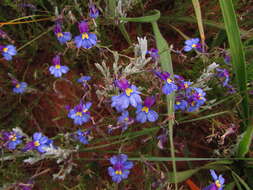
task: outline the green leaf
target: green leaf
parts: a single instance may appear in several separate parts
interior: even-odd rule
[[[203,47],[204,47],[205,39],[204,29],[203,24],[202,18],[200,5],[199,0],[192,0],[192,4],[193,4],[196,17],[199,30],[199,31],[201,38]]]
[[[197,19],[194,17],[188,17],[190,16],[184,17],[166,16],[162,16],[159,21],[159,22],[166,23],[176,23],[178,24],[179,22],[190,23],[197,23]],[[225,30],[224,24],[222,23],[218,23],[211,20],[203,19],[202,20],[204,25],[207,26],[223,30]],[[240,34],[241,34],[245,37],[252,37],[253,35],[253,33],[242,29],[240,29]]]
[[[127,18],[123,17],[119,18],[119,20],[133,22],[143,23],[147,23],[156,22],[160,17],[160,12],[157,10],[155,10],[151,12],[150,15],[141,17],[129,18]]]
[[[239,145],[237,151],[237,156],[242,157],[248,152],[251,141],[251,138],[253,134],[253,125],[248,126],[249,120],[249,103],[247,89],[247,78],[246,69],[245,54],[240,37],[239,27],[236,18],[235,10],[234,9],[232,0],[219,0],[221,8],[227,34],[229,43],[232,60],[233,70],[236,76],[237,85],[242,98],[241,106],[242,108],[242,114],[241,114],[243,119],[244,125],[248,127],[245,133],[244,132],[243,137]]]
[[[119,26],[118,26],[122,34],[130,46],[132,45],[131,39],[125,27],[124,23],[120,23]]]
[[[247,190],[252,190],[250,188],[244,180],[234,172],[231,170],[233,178],[238,180],[238,183],[239,181],[241,185]]]
[[[197,168],[199,169],[192,169],[184,171],[178,172],[177,173],[177,179],[176,181],[172,173],[169,173],[168,175],[168,179],[170,183],[179,183],[184,181],[189,178],[200,170],[202,168]]]
[[[211,118],[225,114],[230,113],[229,111],[222,111],[224,112],[220,112],[212,114],[211,114],[204,116],[193,119],[182,121],[178,120],[181,121],[178,123],[182,124],[180,123],[187,123],[197,121]]]
[[[242,100],[242,111],[244,119],[245,124],[249,123],[248,122],[247,120],[249,117],[249,112],[248,101],[247,86],[246,69],[245,54],[240,37],[239,27],[237,22],[236,17],[235,11],[233,5],[232,0],[219,0],[223,16],[229,44],[231,52],[233,68],[234,73],[235,71],[236,77],[237,85],[240,91],[240,93],[243,99]]]
[[[223,165],[232,164],[232,162],[227,160],[223,160],[225,161],[220,161],[209,163],[201,167],[197,168],[184,171],[177,172],[177,180],[175,180],[175,179],[171,173],[168,174],[169,180],[169,182],[174,183],[179,183],[184,181],[189,178],[193,175],[199,171],[203,169],[208,169],[221,168],[222,166]]]
[[[240,141],[238,145],[237,154],[240,157],[244,157],[247,153],[249,151],[253,135],[253,123],[251,122],[250,126],[249,124],[246,130],[242,135],[242,139]]]
[[[225,185],[224,190],[234,190],[235,184],[235,182],[231,182],[231,183]]]

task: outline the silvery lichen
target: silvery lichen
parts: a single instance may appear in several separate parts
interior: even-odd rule
[[[114,84],[113,85],[114,80],[120,78],[118,77],[125,78],[134,74],[140,73],[144,71],[144,68],[147,64],[152,58],[146,58],[147,50],[147,41],[146,37],[142,38],[138,36],[138,43],[134,45],[134,58],[130,57],[120,54],[116,51],[111,51],[109,52],[113,53],[114,59],[113,68],[112,66],[113,71],[109,70],[111,69],[106,64],[104,60],[100,65],[99,63],[95,63],[95,65],[99,71],[100,71],[104,78],[105,83],[103,89],[97,89],[96,93],[100,98],[103,97],[108,97],[110,93],[111,92],[116,90]],[[128,63],[126,63],[127,59],[121,59],[120,57],[128,58]],[[121,63],[121,65],[118,64]]]
[[[205,69],[204,70],[202,74],[197,80],[196,84],[194,84],[194,87],[202,88],[204,91],[211,90],[210,86],[209,88],[207,84],[207,83],[215,74],[215,70],[218,66],[219,68],[219,64],[217,64],[214,62],[211,64]]]

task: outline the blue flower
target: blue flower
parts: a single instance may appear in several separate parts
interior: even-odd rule
[[[232,65],[230,64],[231,62],[231,56],[230,55],[226,53],[224,58],[224,62],[229,65]]]
[[[89,7],[89,16],[94,19],[95,19],[99,16],[99,12],[95,5],[94,4],[90,4]]]
[[[16,146],[22,143],[22,139],[21,141],[22,136],[17,132],[13,132],[15,131],[11,132],[4,132],[3,134],[3,138],[6,143],[6,147],[11,150],[17,149],[16,148]]]
[[[190,112],[196,111],[200,106],[204,104],[206,100],[205,96],[206,94],[202,89],[198,88],[190,88],[189,91],[187,91],[186,97],[188,97],[187,102],[188,102],[188,106],[187,111]]]
[[[202,89],[198,88],[193,88],[195,92],[193,94],[193,98],[197,103],[199,105],[203,105],[205,102],[206,101],[205,96],[206,94]]]
[[[85,131],[79,130],[74,134],[74,138],[83,144],[88,144],[88,140],[87,136],[89,135],[90,131]]]
[[[16,47],[12,45],[2,46],[1,44],[0,49],[1,52],[2,50],[2,54],[5,60],[9,61],[12,60],[12,56],[16,55],[17,54]]]
[[[118,124],[122,125],[121,126],[122,132],[126,130],[127,130],[128,126],[134,122],[134,121],[130,116],[129,118],[129,113],[128,111],[124,111],[121,113],[121,117],[120,115],[117,120]]]
[[[185,42],[184,51],[188,52],[192,50],[192,49],[201,50],[201,46],[200,42],[199,44],[200,40],[199,38],[194,38],[192,39],[186,40]]]
[[[153,97],[147,97],[144,102],[144,106],[140,105],[137,106],[136,117],[136,121],[141,122],[139,123],[143,123],[147,121],[148,120],[150,122],[155,122],[158,118],[158,114],[154,111],[150,109],[151,107],[155,102],[155,98]]]
[[[47,148],[52,144],[52,140],[48,139],[48,137],[44,136],[42,133],[38,132],[37,132],[33,134],[33,141],[29,142],[24,149],[24,151],[35,149],[39,152],[41,153],[45,153],[46,152],[45,148]]]
[[[189,90],[191,83],[192,85],[192,82],[186,81],[180,81],[179,83],[178,81],[177,87],[178,85],[178,90],[184,90],[188,91],[188,88]]]
[[[78,125],[82,125],[84,123],[88,122],[90,119],[90,113],[88,111],[92,104],[91,102],[87,102],[86,104],[81,103],[73,108],[73,109],[70,110],[68,114],[68,117],[74,120],[74,124]]]
[[[88,23],[84,21],[83,20],[80,24],[79,22],[79,30],[81,34],[80,35],[75,37],[74,40],[75,43],[77,48],[81,48],[82,47],[86,49],[88,49],[94,46],[97,42],[97,38],[96,34],[90,33],[89,32]]]
[[[162,88],[163,93],[167,95],[169,95],[173,92],[177,90],[178,88],[173,79],[171,78],[169,73],[167,72],[160,72],[156,71],[155,74],[160,78],[165,81],[165,83],[163,87]]]
[[[188,105],[187,101],[183,100],[176,100],[175,103],[175,110],[180,110],[184,111],[187,107]]]
[[[56,77],[61,77],[63,73],[64,74],[67,73],[69,70],[70,69],[66,66],[62,66],[60,63],[60,56],[58,55],[54,57],[53,60],[53,66],[50,66],[49,69],[50,73]]]
[[[210,185],[204,188],[203,190],[223,190],[224,185],[225,181],[225,180],[222,175],[217,176],[217,175],[214,170],[210,170],[211,175],[214,181],[215,182]]]
[[[117,81],[116,80],[116,85],[123,91],[120,95],[114,96],[112,98],[112,102],[111,106],[116,108],[117,111],[120,112],[126,109],[131,105],[134,107],[137,107],[137,105],[142,103],[142,101],[140,95],[139,95],[140,93],[135,85],[130,85],[126,79],[122,79]]]
[[[58,40],[61,44],[65,44],[66,42],[71,40],[72,36],[70,32],[62,32],[61,26],[60,24],[56,24],[54,29],[54,33]]]
[[[83,76],[81,77],[76,81],[80,83],[84,83],[92,79],[91,78],[90,76]]]
[[[25,92],[27,88],[27,86],[28,86],[26,82],[21,82],[15,81],[13,82],[15,86],[13,89],[13,92],[17,94],[21,94]]]
[[[127,161],[128,157],[128,156],[124,154],[119,154],[121,155],[114,156],[110,158],[110,162],[113,166],[108,168],[108,172],[114,182],[119,183],[124,179],[127,179],[130,172],[129,170],[133,167],[133,162],[129,161]]]

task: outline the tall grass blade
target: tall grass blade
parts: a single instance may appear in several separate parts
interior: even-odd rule
[[[205,38],[204,30],[202,18],[200,5],[199,0],[192,0],[192,4],[193,4],[196,17],[198,26],[201,39],[202,43],[202,47],[204,48]]]
[[[240,33],[238,24],[236,18],[235,10],[234,9],[232,0],[219,0],[220,4],[227,34],[229,44],[231,52],[232,60],[233,70],[236,75],[237,86],[239,89],[240,93],[242,97],[242,101],[241,105],[242,109],[242,118],[245,126],[247,126],[249,122],[249,103],[247,89],[247,78],[246,69],[245,54],[240,37]],[[248,128],[245,133],[238,147],[237,154],[238,157],[245,156],[245,155],[248,150],[251,139],[252,138],[248,138],[251,137],[253,132],[252,126],[248,126]]]
[[[240,157],[244,157],[246,155],[250,148],[251,140],[252,142],[253,132],[253,123],[251,122],[248,126],[245,132],[242,134],[242,138],[238,145],[237,155]]]
[[[160,13],[158,10],[154,10],[152,15],[144,16],[145,17],[131,18],[120,18],[121,20],[126,21],[134,22],[147,23],[151,23],[152,25],[153,31],[155,35],[156,43],[158,51],[159,49],[160,55],[160,61],[163,72],[164,71],[169,72],[173,77],[173,71],[171,55],[169,49],[168,43],[166,41],[163,37],[160,31],[158,26],[157,21],[160,17]],[[177,183],[177,175],[176,167],[175,152],[173,138],[173,134],[174,114],[174,93],[169,96],[166,96],[167,107],[169,120],[168,129],[169,127],[169,136],[170,146],[172,161],[174,178]],[[175,189],[177,190],[178,188],[177,184],[176,182],[175,184]]]
[[[247,184],[241,177],[231,170],[233,178],[238,180],[239,183],[240,181],[240,183],[244,188],[246,190],[250,190],[251,189]]]

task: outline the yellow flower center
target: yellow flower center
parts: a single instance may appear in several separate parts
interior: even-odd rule
[[[83,33],[82,35],[82,39],[88,39],[89,37],[87,33]]]
[[[76,112],[77,113],[74,115],[79,116],[81,117],[82,116],[82,112]]]
[[[7,52],[8,50],[8,48],[3,48],[3,52]]]
[[[129,118],[127,117],[123,120],[128,121],[129,121]]]
[[[127,96],[130,96],[133,91],[131,88],[127,88],[125,91]]]
[[[145,106],[142,108],[142,112],[143,111],[147,113],[149,112],[149,108]]]
[[[178,101],[177,100],[176,105],[180,105],[180,102]]]
[[[217,181],[216,179],[215,184],[219,189],[221,186],[221,185],[218,179]]]
[[[184,87],[187,88],[189,87],[187,83],[184,83]]]
[[[35,141],[34,144],[34,146],[40,146],[40,145],[39,141]]]
[[[89,110],[86,109],[84,109],[83,112],[85,113]]]
[[[20,88],[20,84],[16,84],[16,88]]]
[[[16,141],[17,139],[16,135],[14,134],[12,135],[8,138],[12,141]]]
[[[120,175],[122,175],[122,171],[121,170],[117,170],[116,169],[115,174]]]
[[[191,105],[194,106],[195,104],[195,102],[192,102]]]
[[[63,33],[59,32],[58,34],[57,32],[57,37],[60,38],[58,37],[63,37]]]
[[[56,65],[55,66],[56,69],[60,69],[61,67],[62,66],[58,64]]]
[[[167,78],[167,83],[171,83],[173,81],[169,78]]]
[[[195,44],[192,45],[193,49],[194,48],[198,46]]]

